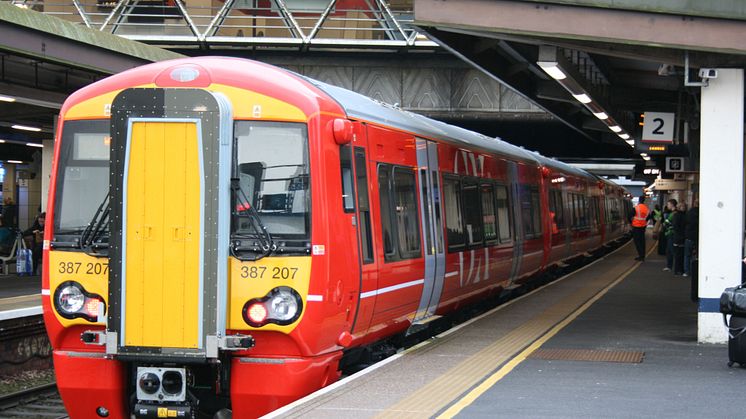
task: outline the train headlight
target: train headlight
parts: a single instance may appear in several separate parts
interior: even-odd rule
[[[71,284],[60,288],[60,290],[57,294],[56,301],[61,312],[68,314],[78,313],[83,307],[85,302],[85,296],[80,288],[75,284]]]
[[[170,395],[177,395],[184,391],[184,381],[182,375],[179,371],[164,371],[162,378],[162,388],[164,392]]]
[[[58,313],[63,317],[68,319],[83,318],[91,322],[97,322],[99,317],[105,313],[106,308],[103,298],[98,295],[87,292],[80,283],[73,281],[68,281],[59,285],[54,294],[53,303]]]
[[[161,383],[160,379],[155,373],[149,372],[140,376],[138,383],[139,388],[146,394],[154,394],[160,389]]]
[[[296,321],[300,316],[302,312],[302,300],[299,294],[293,288],[282,286],[273,289],[263,298],[250,300],[243,306],[243,318],[246,323],[253,327],[259,327],[269,323],[281,325],[287,325]]]
[[[298,311],[299,303],[289,288],[278,292],[269,300],[269,310],[268,317],[282,321],[286,321],[294,318]]]

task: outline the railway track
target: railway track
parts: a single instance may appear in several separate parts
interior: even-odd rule
[[[50,383],[0,396],[0,418],[22,418],[26,419],[31,418],[39,418],[60,419],[68,417],[65,409],[57,390],[55,383]]]

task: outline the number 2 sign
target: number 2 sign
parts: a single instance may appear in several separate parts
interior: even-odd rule
[[[673,143],[675,113],[645,112],[642,139],[643,142],[661,143]]]

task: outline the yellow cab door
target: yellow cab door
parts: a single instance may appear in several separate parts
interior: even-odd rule
[[[202,270],[201,240],[204,172],[200,157],[202,148],[198,121],[144,120],[132,120],[130,128],[130,141],[124,181],[123,265],[124,339],[125,346],[180,348],[197,348],[201,346]]]

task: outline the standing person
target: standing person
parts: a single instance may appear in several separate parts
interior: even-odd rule
[[[649,211],[648,207],[644,204],[645,200],[645,196],[643,195],[639,197],[638,203],[635,207],[632,219],[632,232],[633,238],[638,255],[634,260],[644,261],[645,257],[645,232],[647,224],[647,220]]]
[[[18,224],[18,210],[11,196],[9,196],[4,199],[4,205],[2,210],[2,214],[3,224],[7,227],[11,229],[17,228]]]
[[[670,210],[668,205],[666,204],[663,208],[661,216],[661,226],[659,227],[658,242],[658,254],[662,256],[666,255],[667,240],[665,235],[666,229],[665,221],[667,220],[670,214]]]
[[[662,224],[662,212],[659,205],[656,204],[653,209],[650,213],[648,217],[648,221],[652,221],[653,225],[653,238],[658,240],[658,236],[661,230]]]
[[[684,272],[684,251],[685,241],[686,215],[687,207],[685,203],[682,202],[678,204],[672,220],[673,230],[673,237],[674,265],[673,264],[674,275],[682,275]]]
[[[693,254],[696,250],[698,241],[698,224],[699,218],[698,205],[698,201],[696,198],[693,202],[692,206],[686,214],[685,242],[684,249],[684,276],[688,276],[691,275],[691,267]]]
[[[667,203],[666,209],[669,211],[664,217],[663,224],[663,236],[665,240],[665,244],[666,266],[662,271],[671,271],[673,267],[674,252],[673,245],[673,216],[676,210],[677,202],[675,199],[670,199]]]
[[[41,260],[43,252],[43,240],[45,221],[45,212],[41,212],[37,217],[32,226],[30,227],[22,233],[24,237],[29,236],[31,237],[31,244],[33,268],[34,275],[37,275],[37,269]]]

